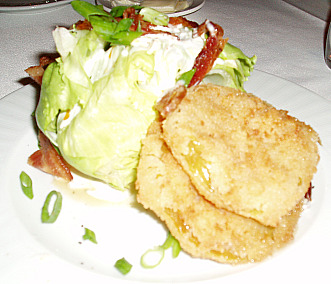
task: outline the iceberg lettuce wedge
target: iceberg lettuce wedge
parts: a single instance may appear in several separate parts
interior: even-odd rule
[[[193,30],[183,27],[176,27],[176,36],[164,33],[139,36],[126,34],[122,37],[131,21],[124,21],[120,24],[117,24],[109,38],[99,29],[85,30],[58,28],[53,33],[54,40],[60,56],[55,62],[49,65],[44,73],[39,103],[36,112],[37,125],[58,148],[61,154],[68,163],[79,171],[89,176],[103,181],[118,189],[129,188],[136,178],[136,169],[138,162],[142,139],[146,134],[148,127],[157,115],[153,107],[155,103],[170,89],[190,78],[194,72],[192,65],[205,44],[206,36],[196,36]],[[243,84],[253,69],[257,57],[248,58],[237,47],[227,44],[204,81],[243,89]],[[82,14],[91,19],[98,17],[97,21],[108,16],[96,9],[90,10],[91,5],[83,6]],[[167,16],[153,15],[151,21],[156,19],[165,21],[160,28],[165,31],[172,31],[173,27],[167,26]],[[107,22],[111,23],[114,16],[109,15]],[[77,6],[79,1],[73,1]]]
[[[149,35],[134,41],[131,46],[118,45],[107,48],[107,42],[93,31],[79,31],[75,30],[67,31],[57,28],[53,34],[61,57],[54,63],[47,68],[43,80],[41,96],[37,109],[37,122],[39,127],[58,148],[65,160],[72,166],[83,173],[104,181],[119,189],[127,188],[135,181],[136,171],[141,144],[141,140],[145,135],[150,124],[157,117],[153,107],[155,103],[164,93],[167,89],[175,86],[180,72],[188,71],[193,64],[195,58],[203,46],[204,42],[202,38],[197,38],[188,42],[182,42],[170,35]]]

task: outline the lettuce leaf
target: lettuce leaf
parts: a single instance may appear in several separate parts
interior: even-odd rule
[[[215,62],[213,69],[206,75],[203,81],[205,83],[212,83],[216,84],[230,87],[238,89],[244,92],[244,82],[248,80],[248,78],[253,70],[255,64],[257,59],[255,55],[252,57],[248,57],[238,48],[234,46],[229,43],[227,43],[224,48],[219,57]]]
[[[37,108],[36,115],[38,126],[58,148],[65,160],[72,166],[86,175],[99,179],[119,189],[128,188],[135,181],[136,171],[141,145],[141,139],[145,136],[149,126],[156,116],[153,106],[166,90],[175,86],[180,72],[188,71],[193,64],[195,58],[203,46],[204,41],[200,38],[184,43],[169,35],[147,35],[134,41],[131,46],[119,45],[109,47],[103,37],[93,31],[68,30],[58,27],[53,34],[58,51],[61,57],[46,69],[43,80],[40,100]]]
[[[52,33],[60,56],[55,62],[49,65],[44,73],[39,103],[36,112],[37,125],[58,148],[61,154],[68,163],[82,173],[105,182],[120,190],[127,189],[134,183],[141,145],[141,139],[145,137],[148,127],[157,115],[154,109],[155,102],[159,99],[170,89],[175,87],[179,80],[188,79],[195,60],[205,43],[205,37],[192,37],[193,33],[184,28],[185,39],[180,40],[173,36],[165,34],[152,34],[135,38],[132,42],[110,46],[105,37],[94,30],[70,30],[59,27]],[[204,82],[211,82],[222,85],[243,89],[243,84],[253,69],[256,59],[255,55],[250,58],[244,55],[241,50],[227,43],[210,73],[205,77]]]

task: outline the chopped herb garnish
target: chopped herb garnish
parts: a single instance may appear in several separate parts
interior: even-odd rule
[[[54,223],[57,219],[62,207],[62,196],[60,192],[55,191],[51,191],[46,198],[45,202],[42,209],[41,219],[43,223]],[[49,212],[49,205],[53,196],[56,196],[56,199],[53,205],[53,208],[51,214]]]
[[[112,14],[105,11],[88,2],[75,0],[71,2],[72,8],[90,22],[92,26],[94,31],[98,34],[106,41],[113,45],[115,44],[128,45],[136,38],[142,35],[142,32],[136,31],[131,31],[130,29],[133,19],[126,18],[119,21],[114,16],[122,15],[124,11],[127,7],[120,7],[115,9]],[[140,9],[140,7],[138,6],[135,8]]]
[[[179,82],[180,80],[184,81],[185,88],[186,87],[188,86],[196,71],[195,67],[194,69],[192,69],[182,74],[181,75],[178,80]]]
[[[162,246],[160,247],[163,248],[165,250],[171,247],[172,247],[172,254],[173,258],[176,258],[181,250],[180,244],[179,244],[178,240],[173,237],[170,232],[169,232],[166,240]]]
[[[33,199],[34,195],[33,194],[32,181],[30,177],[23,171],[22,171],[20,175],[20,179],[21,187],[23,191],[23,192],[28,198]]]
[[[181,248],[179,243],[177,239],[175,239],[172,235],[173,240],[172,247],[172,254],[173,258],[176,258],[179,254],[181,250]]]
[[[116,6],[111,9],[110,14],[114,17],[122,17],[124,12],[128,7],[128,6]],[[141,10],[143,8],[142,6],[134,5],[133,6],[129,6],[131,7],[135,9],[137,11]]]
[[[140,15],[142,15],[144,20],[150,22],[155,25],[158,25],[167,26],[169,22],[169,18],[167,15],[152,8],[146,7],[145,7],[140,11]]]
[[[130,272],[130,271],[132,267],[132,265],[124,258],[117,260],[115,264],[115,266],[121,273],[125,275]]]
[[[172,254],[173,258],[176,258],[181,250],[181,248],[179,242],[172,236],[170,232],[169,232],[166,240],[163,244],[152,249],[147,250],[141,257],[140,264],[141,262],[142,267],[147,268],[153,268],[159,265],[163,259],[164,257],[165,250],[166,250],[172,247]]]
[[[100,9],[100,6],[96,6],[90,3],[83,1],[72,1],[71,4],[74,10],[84,17],[84,18],[88,20],[89,16],[94,15],[109,16],[109,14],[105,11],[102,9]]]
[[[154,268],[160,264],[164,258],[165,250],[162,246],[156,246],[155,248],[147,250],[141,257],[140,262],[142,267],[145,268]]]
[[[95,234],[93,231],[87,228],[85,228],[85,234],[83,235],[83,239],[85,240],[89,240],[94,243],[97,244],[97,242]]]

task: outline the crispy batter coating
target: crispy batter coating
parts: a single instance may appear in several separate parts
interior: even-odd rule
[[[197,191],[217,207],[254,219],[268,226],[277,226],[284,215],[288,214],[305,195],[309,187],[319,161],[318,146],[319,138],[316,132],[309,126],[288,115],[286,111],[277,109],[253,95],[241,92],[231,88],[203,84],[196,87],[189,88],[186,95],[173,112],[169,113],[163,122],[162,127],[164,138],[173,155],[189,176]]]
[[[210,259],[218,262],[236,264],[254,261],[260,261],[288,242],[292,240],[295,227],[301,211],[301,201],[291,213],[283,217],[276,228],[265,226],[256,221],[216,207],[197,192],[186,173],[173,157],[162,137],[160,123],[155,121],[151,126],[147,136],[143,141],[137,176],[136,187],[138,191],[137,199],[146,209],[150,209],[165,222],[171,233],[180,243],[182,249],[194,257]]]

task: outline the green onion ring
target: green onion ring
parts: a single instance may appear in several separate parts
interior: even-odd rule
[[[159,246],[157,246],[152,249],[147,250],[141,257],[140,262],[141,266],[144,268],[154,268],[159,265],[162,261],[165,255],[165,250],[172,248],[172,257],[175,258],[178,256],[181,250],[180,244],[179,244],[178,240],[174,238],[170,232],[168,232],[167,238],[163,244]],[[159,260],[155,263],[151,264],[147,261],[147,257],[153,253],[158,253],[160,256]]]
[[[31,178],[23,171],[22,171],[19,178],[20,178],[20,182],[23,192],[28,198],[33,199],[34,195],[33,196],[32,182]]]
[[[143,268],[147,268],[149,269],[154,268],[159,265],[162,261],[164,257],[165,253],[165,249],[161,246],[157,246],[157,247],[148,250],[141,256],[140,263]],[[149,254],[153,254],[154,253],[158,253],[160,256],[159,260],[155,263],[150,263],[147,261],[147,257],[151,255]]]
[[[46,198],[45,202],[42,208],[42,212],[41,217],[42,223],[54,223],[56,220],[57,219],[62,207],[62,197],[61,193],[54,190],[50,192]],[[53,196],[56,196],[56,200],[55,200],[51,214],[49,214],[49,205]]]

